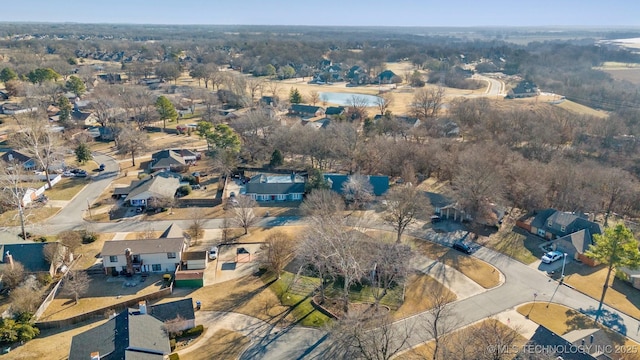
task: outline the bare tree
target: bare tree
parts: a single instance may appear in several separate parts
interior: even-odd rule
[[[388,92],[384,92],[386,93],[379,94],[376,98],[375,103],[378,108],[380,112],[380,115],[385,115],[390,105],[392,104],[393,100],[393,95]]]
[[[146,151],[148,147],[149,136],[128,126],[124,126],[120,128],[116,137],[117,149],[118,153],[125,155],[127,154],[131,156],[132,166],[136,166],[135,160],[135,156]]]
[[[189,234],[194,241],[194,244],[198,244],[200,239],[204,236],[204,221],[205,219],[201,210],[196,208],[192,208],[190,212],[191,216],[190,215],[191,221],[189,228]]]
[[[238,195],[236,200],[237,202],[233,208],[234,217],[237,224],[244,229],[244,235],[248,234],[248,228],[250,227],[258,221],[258,219],[255,215],[254,208],[257,207],[257,202],[250,197],[246,196],[242,196]]]
[[[73,296],[76,305],[78,303],[80,296],[84,295],[88,289],[91,280],[85,271],[71,270],[64,281],[63,287],[63,293]]]
[[[369,202],[373,200],[373,187],[370,182],[368,176],[359,174],[355,174],[348,177],[347,181],[343,185],[342,189],[345,200],[352,205],[355,210],[362,207]]]
[[[266,85],[270,93],[273,97],[278,97],[278,91],[280,86],[280,82],[278,81],[270,81],[266,83]]]
[[[185,319],[181,316],[177,314],[176,318],[170,319],[165,321],[162,327],[166,334],[171,338],[173,338],[182,335],[183,331],[182,329],[184,325]]]
[[[231,230],[230,225],[231,227],[230,221],[228,217],[224,217],[222,220],[221,233],[221,242],[226,244],[229,240],[230,234],[231,234]]]
[[[329,352],[330,358],[347,359],[386,360],[394,358],[407,344],[413,330],[409,322],[405,322],[405,326],[400,326],[393,323],[393,319],[389,315],[375,314],[365,312],[348,314],[345,318],[335,322],[329,331],[332,340]]]
[[[314,106],[320,101],[320,97],[319,92],[315,90],[311,90],[309,93],[309,99],[310,103]]]
[[[39,110],[15,118],[21,130],[14,135],[11,141],[16,148],[22,149],[35,160],[45,175],[48,186],[52,187],[50,176],[51,171],[56,167],[61,167],[63,158],[63,147],[58,133],[52,131],[48,126],[48,121],[45,114]]]
[[[416,91],[413,101],[410,105],[411,111],[414,116],[422,120],[436,118],[438,115],[443,103],[444,95],[445,91],[443,87],[436,87],[438,88],[421,89]]]
[[[378,308],[381,300],[387,295],[389,290],[393,287],[402,285],[406,279],[409,272],[409,264],[411,263],[412,251],[410,246],[396,243],[378,242],[370,242],[370,252],[372,265],[372,269],[370,273],[370,280],[373,287],[373,295],[375,299],[375,307]]]
[[[385,212],[382,218],[387,222],[395,229],[397,237],[395,242],[400,243],[402,235],[408,225],[416,221],[417,217],[421,216],[427,212],[429,208],[428,201],[422,193],[412,186],[408,185],[394,187],[386,194],[386,205],[384,205]]]
[[[366,109],[369,105],[368,99],[362,96],[352,95],[348,101],[348,112],[347,116],[349,120],[355,120],[364,119],[367,115]]]
[[[256,95],[260,92],[261,92],[265,82],[263,78],[252,77],[247,79],[247,85],[249,90],[250,102],[252,105],[256,100]]]
[[[34,276],[31,281],[27,281],[18,287],[12,290],[10,294],[11,304],[11,311],[15,314],[21,314],[26,313],[33,314],[42,302],[45,288],[44,290],[38,283]]]
[[[440,287],[439,290],[432,294],[432,296],[429,300],[431,301],[432,307],[428,315],[423,324],[425,330],[428,335],[433,338],[434,346],[432,359],[436,360],[440,358],[441,347],[446,335],[448,334],[458,326],[458,320],[453,310],[449,305],[449,303],[455,300],[455,296],[445,288]]]
[[[64,260],[64,247],[60,243],[56,242],[48,243],[43,247],[43,255],[47,262],[55,266],[60,263]]]
[[[157,238],[156,233],[148,222],[141,231],[136,233],[136,239],[152,239]]]
[[[335,192],[328,189],[313,189],[309,195],[308,194],[300,207],[305,215],[318,217],[320,218],[324,218],[336,216],[341,217],[345,206],[343,199]]]
[[[457,170],[454,176],[453,183],[457,190],[456,197],[459,203],[468,215],[469,213],[476,221],[486,223],[490,222],[491,212],[490,206],[491,202],[499,201],[502,197],[503,191],[503,178],[500,172],[502,166],[493,154],[500,153],[498,148],[483,145],[472,147],[461,153],[458,159],[458,165]]]
[[[504,349],[512,349],[517,342],[522,337],[519,333],[519,327],[508,327],[496,319],[490,318],[477,325],[473,340],[480,351],[476,352],[476,359],[481,360],[499,360],[512,358],[513,354],[508,351],[504,351]]]
[[[24,205],[24,198],[26,191],[26,187],[21,184],[25,181],[26,170],[25,172],[23,165],[15,161],[9,163],[4,161],[0,161],[0,195],[0,203],[4,208],[13,209],[17,209],[21,230],[22,237],[25,241],[27,239],[26,226],[28,215]]]
[[[265,264],[269,270],[274,272],[279,280],[284,268],[291,259],[294,252],[293,239],[287,234],[280,231],[276,231],[268,236],[265,241],[268,247],[266,258],[264,260]]]
[[[57,236],[58,241],[63,245],[68,248],[71,253],[74,253],[82,244],[82,236],[77,231],[67,230],[66,231],[60,232]]]
[[[0,271],[0,275],[2,276],[2,282],[4,286],[10,289],[16,289],[20,283],[22,283],[25,277],[25,273],[24,266],[20,262],[14,261],[6,266]]]

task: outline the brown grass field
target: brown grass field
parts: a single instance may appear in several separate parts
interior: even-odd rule
[[[182,356],[181,359],[188,360],[207,360],[211,359],[228,360],[233,360],[238,359],[240,355],[248,346],[250,342],[249,338],[246,337],[239,333],[223,329],[215,332],[210,338],[206,340],[206,344]]]

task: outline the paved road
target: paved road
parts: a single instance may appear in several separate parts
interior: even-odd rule
[[[485,96],[498,96],[505,95],[504,90],[504,84],[502,81],[489,77],[477,74],[473,74],[473,79],[484,81],[488,83],[488,86],[485,92]]]
[[[487,317],[498,314],[524,303],[533,301],[542,302],[552,301],[576,309],[591,311],[597,307],[597,301],[550,279],[541,272],[499,253],[486,248],[480,248],[472,255],[494,265],[505,276],[505,282],[499,287],[481,292],[473,292],[467,297],[452,304],[453,310],[460,318],[460,326],[467,325]],[[327,336],[323,331],[297,328],[280,329],[276,326],[263,325],[263,331],[253,333],[256,339],[242,358],[282,359],[287,358],[308,359],[321,357],[327,346]],[[106,170],[94,177],[92,182],[59,213],[45,224],[50,232],[58,232],[62,230],[83,228],[89,224],[82,220],[87,204],[96,199],[119,173],[118,163],[112,158],[101,154],[94,154],[95,161],[106,164]],[[402,330],[411,329],[411,335],[406,348],[420,344],[430,339],[423,325],[431,314],[426,312],[397,322],[393,325]],[[640,342],[640,325],[639,321],[605,306],[608,315],[609,326],[635,340]],[[119,232],[140,231],[143,222],[134,219],[113,223],[90,223],[92,232]],[[268,217],[260,219],[258,226],[274,227],[305,224],[305,219],[298,217]],[[170,221],[144,222],[145,228],[149,224],[153,230],[163,230],[173,222],[184,228],[189,226],[189,220]],[[208,219],[203,226],[207,229],[219,228],[223,225],[221,219]],[[413,228],[407,233],[420,238],[427,236],[428,232],[418,228]],[[231,318],[220,324],[240,325]],[[246,325],[250,329],[253,323],[245,319]]]
[[[65,206],[60,212],[50,219],[43,225],[47,227],[48,232],[55,233],[65,230],[82,228],[86,225],[82,218],[89,205],[93,203],[119,174],[119,166],[115,159],[97,152],[92,154],[95,161],[100,164],[105,164],[105,170],[92,176],[92,181]]]

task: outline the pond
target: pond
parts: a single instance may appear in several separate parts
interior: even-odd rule
[[[361,99],[367,103],[367,106],[376,106],[379,97],[372,95],[363,94],[355,93],[347,93],[325,92],[321,92],[319,93],[321,101],[325,102],[339,105],[346,106],[350,105],[354,96],[359,98],[359,103]]]

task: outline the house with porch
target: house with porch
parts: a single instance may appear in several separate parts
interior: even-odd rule
[[[258,174],[251,178],[246,185],[246,195],[259,202],[278,201],[302,201],[305,190],[305,178],[297,174],[285,175],[276,175]]]
[[[184,149],[165,149],[152,154],[152,159],[149,167],[151,171],[159,171],[164,170],[176,172],[183,172],[189,169],[190,164],[200,158],[200,154],[197,152],[191,151]]]
[[[292,104],[289,110],[289,114],[307,118],[317,117],[325,115],[325,110],[321,107],[317,106],[298,104]]]

